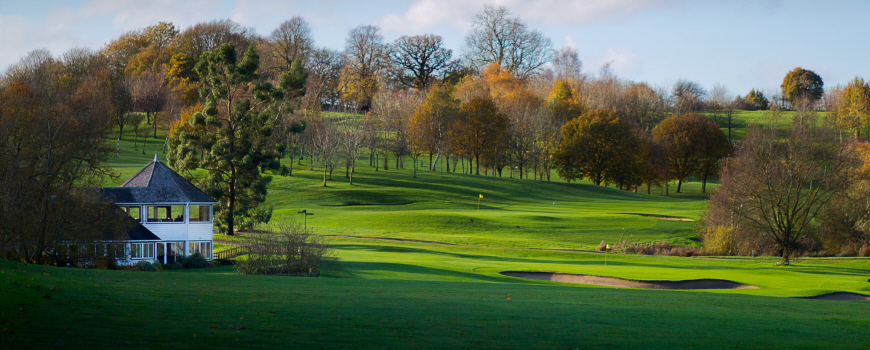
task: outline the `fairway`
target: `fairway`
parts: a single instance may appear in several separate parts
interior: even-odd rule
[[[327,187],[322,187],[323,168],[295,165],[293,176],[271,175],[266,205],[274,208],[273,224],[302,219],[297,211],[308,210],[308,229],[325,237],[333,249],[318,278],[240,276],[232,266],[200,270],[165,271],[156,273],[69,269],[0,262],[1,348],[86,346],[90,347],[169,348],[184,344],[198,348],[217,347],[269,348],[289,346],[305,348],[735,348],[858,348],[870,346],[868,302],[811,300],[801,298],[844,292],[870,295],[870,259],[801,258],[788,268],[776,267],[776,257],[744,258],[679,257],[607,254],[592,251],[602,240],[613,244],[621,239],[643,242],[668,241],[676,245],[701,245],[692,230],[705,199],[697,182],[685,183],[683,194],[637,193],[579,183],[537,181],[419,170],[415,179],[411,169],[374,170],[361,158],[351,187],[338,167]],[[631,289],[506,277],[505,271],[561,273],[613,277],[635,281],[723,280],[758,288],[675,290]],[[117,184],[148,162],[162,146],[162,140],[149,138],[144,156],[125,139],[121,144],[121,157],[111,160],[120,177],[105,185]],[[216,234],[216,250],[224,249],[240,239]]]

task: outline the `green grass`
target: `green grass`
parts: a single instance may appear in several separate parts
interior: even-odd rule
[[[233,275],[231,268],[154,273],[68,269],[0,262],[0,348],[177,348],[279,348],[539,348],[543,349],[614,348],[863,348],[870,346],[868,303],[841,302],[725,294],[584,287],[531,283],[478,283],[385,279],[258,277]]]
[[[697,182],[685,183],[683,193],[668,196],[621,191],[582,183],[544,182],[420,170],[415,180],[410,169],[395,169],[375,171],[360,158],[352,187],[340,167],[323,188],[321,167],[310,171],[307,160],[288,177],[271,175],[266,204],[274,208],[273,223],[301,220],[300,209],[315,213],[307,218],[309,229],[325,237],[333,249],[320,278],[237,276],[232,268],[152,273],[63,269],[0,261],[0,348],[73,346],[159,348],[176,346],[270,348],[292,344],[305,348],[601,348],[605,347],[660,348],[858,348],[870,346],[868,303],[792,299],[841,291],[870,295],[870,259],[845,260],[803,259],[786,268],[774,266],[775,258],[713,260],[709,259],[610,254],[604,267],[604,254],[553,250],[590,250],[601,241],[615,242],[622,237],[644,242],[665,240],[697,245],[692,222],[660,220],[629,213],[696,218],[706,199]],[[630,290],[517,279],[498,274],[507,270],[576,273],[645,280],[725,279],[760,287],[756,289],[685,291]],[[122,177],[108,181],[107,186],[118,184],[152,160],[164,140],[148,138],[145,155],[133,150],[132,138],[125,135],[119,156],[110,163]],[[217,240],[237,242],[240,238],[217,235]],[[229,247],[216,243],[215,250]],[[753,119],[751,112],[740,118]]]

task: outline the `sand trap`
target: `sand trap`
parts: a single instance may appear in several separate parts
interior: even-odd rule
[[[581,284],[590,284],[614,287],[633,288],[662,289],[690,290],[695,289],[756,289],[759,287],[741,284],[732,281],[713,279],[706,279],[679,281],[635,281],[611,277],[607,277],[586,275],[538,272],[528,272],[506,271],[500,274],[507,276],[529,279]]]
[[[845,301],[862,300],[870,300],[870,296],[855,293],[843,292],[835,292],[833,293],[825,294],[813,297],[805,297],[805,299],[831,300]]]
[[[694,221],[693,219],[681,217],[677,217],[660,215],[647,214],[633,213],[617,213],[615,214],[624,215],[635,215],[640,216],[657,219],[663,220],[680,221]]]

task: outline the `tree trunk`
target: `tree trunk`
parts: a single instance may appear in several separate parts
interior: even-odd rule
[[[681,186],[683,181],[684,180],[680,179],[678,181],[677,193],[681,193]]]
[[[702,180],[702,193],[706,193],[706,184],[709,172],[709,170],[706,170],[704,173]]]
[[[328,168],[325,164],[324,166],[323,175],[323,187],[327,187],[327,178]]]
[[[450,163],[449,154],[445,154],[445,159],[447,170],[446,168],[447,173],[450,173]]]
[[[234,235],[234,219],[235,195],[235,169],[231,169],[229,185],[228,208],[229,212],[227,216],[227,225],[228,229],[227,231],[227,235],[232,236]]]
[[[480,175],[479,172],[480,165],[479,164],[479,154],[476,154],[475,157],[474,161],[475,163],[475,175]]]
[[[350,181],[349,184],[352,185],[353,185],[353,175],[355,171],[355,159],[353,159],[351,163]]]
[[[414,161],[413,168],[413,178],[416,178],[417,168],[418,166],[417,161],[417,157],[414,157],[413,160]]]

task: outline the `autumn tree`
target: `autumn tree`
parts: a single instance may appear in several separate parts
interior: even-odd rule
[[[630,125],[620,119],[618,113],[612,110],[592,110],[562,126],[562,142],[553,155],[554,162],[559,169],[559,175],[568,181],[587,179],[597,186],[604,184],[616,184],[624,188],[639,184],[639,164],[641,153],[641,143]]]
[[[517,77],[525,78],[534,74],[545,64],[551,60],[553,53],[551,40],[538,31],[529,29],[526,24],[516,17],[512,17],[506,7],[502,6],[496,7],[486,4],[482,12],[475,16],[472,30],[465,38],[465,56],[471,65],[482,68],[494,62],[508,70]]]
[[[854,168],[856,162],[851,141],[842,141],[834,129],[818,124],[814,118],[796,118],[783,137],[773,126],[752,126],[736,155],[727,162],[720,178],[720,185],[710,198],[710,211],[721,211],[722,215],[711,216],[705,221],[708,226],[730,226],[765,238],[774,243],[782,257],[782,265],[789,265],[791,257],[803,239],[813,234],[818,227],[818,219],[827,205],[841,197],[848,186],[850,170]]]
[[[341,72],[344,65],[344,56],[340,53],[336,51],[327,49],[319,49],[312,52],[306,68],[308,72],[308,79],[305,84],[305,96],[302,100],[302,110],[309,111],[320,111],[324,105],[331,106],[337,106],[342,96],[341,91]]]
[[[300,62],[306,60],[313,48],[313,38],[309,24],[302,17],[294,16],[289,20],[282,22],[271,34],[269,38],[271,45],[272,53],[280,64],[279,72],[290,70],[294,62]]]
[[[346,41],[345,51],[347,56],[347,60],[341,72],[341,78],[346,86],[344,94],[348,100],[354,102],[357,108],[363,111],[368,111],[371,107],[380,84],[378,79],[387,58],[387,47],[383,42],[383,37],[379,27],[370,25],[362,25],[351,30]]]
[[[346,110],[344,118],[337,126],[337,136],[340,149],[344,157],[346,170],[345,176],[349,179],[349,185],[353,185],[353,178],[355,171],[356,160],[361,155],[363,147],[365,124],[366,120],[355,115],[355,113],[348,113]]]
[[[225,44],[204,54],[195,68],[202,82],[201,95],[206,99],[203,110],[194,114],[189,121],[190,125],[201,127],[193,129],[179,128],[170,138],[169,165],[178,171],[186,173],[191,180],[196,181],[190,173],[193,169],[202,168],[208,172],[208,177],[199,182],[199,187],[220,202],[215,208],[215,222],[220,230],[230,235],[234,234],[237,227],[244,229],[250,228],[256,222],[267,222],[271,216],[271,209],[257,208],[265,199],[267,185],[260,172],[283,170],[278,161],[279,151],[270,145],[269,138],[275,126],[277,110],[273,102],[274,94],[263,90],[271,90],[270,85],[257,84],[251,89],[251,83],[255,81],[259,58],[251,46],[239,61],[235,45]]]
[[[626,121],[636,126],[637,128],[648,132],[667,116],[667,105],[665,100],[661,93],[655,90],[644,83],[632,83],[624,91],[621,99],[621,111]]]
[[[108,143],[117,110],[110,98],[115,87],[112,81],[113,70],[105,57],[85,49],[75,49],[56,59],[46,50],[33,51],[9,68],[0,81],[0,188],[0,257],[39,263],[63,263],[65,258],[59,249],[62,242],[91,242],[115,239],[128,228],[113,206],[100,204],[96,191],[85,189],[99,187],[113,172],[105,163],[115,150],[112,144]]]
[[[492,100],[487,97],[473,97],[470,101],[461,105],[458,123],[457,143],[475,160],[475,174],[479,175],[481,156],[487,157],[503,146],[498,142],[503,141],[509,125],[507,117],[499,112]]]
[[[447,71],[451,63],[452,50],[444,48],[443,39],[439,35],[428,34],[415,36],[403,36],[397,39],[391,46],[389,58],[394,67],[393,78],[403,86],[425,91],[436,78],[443,76]]]
[[[582,61],[580,60],[578,51],[574,48],[570,47],[563,47],[562,49],[556,52],[552,60],[554,75],[557,80],[570,81],[580,81],[581,77],[580,73],[582,68]]]
[[[822,79],[815,72],[798,67],[786,74],[781,85],[782,93],[788,102],[793,104],[801,100],[806,100],[811,103],[819,100],[824,92]]]
[[[701,143],[696,146],[699,148],[699,160],[698,167],[696,174],[702,181],[702,193],[706,193],[706,186],[708,179],[718,173],[724,159],[732,155],[733,150],[731,143],[719,127],[715,124],[709,122],[704,126],[703,135],[700,139]]]
[[[580,116],[583,112],[583,107],[581,102],[575,99],[573,91],[566,81],[560,80],[556,80],[548,97],[547,102],[552,115],[560,124],[564,124],[573,119]]]
[[[674,108],[676,114],[686,114],[700,109],[702,105],[702,97],[704,96],[705,92],[701,86],[696,82],[682,79],[676,82],[673,88],[672,94],[674,98]]]
[[[455,129],[460,107],[460,101],[453,96],[453,89],[447,85],[431,90],[423,104],[416,109],[410,122],[409,128],[414,130],[412,143],[416,142],[415,146],[422,148],[430,152],[429,170],[434,170],[435,163],[431,160],[431,153],[437,153],[436,162],[442,155],[448,157],[450,143],[451,129]],[[448,162],[447,170],[450,170]]]
[[[755,110],[767,110],[769,107],[769,101],[760,90],[752,89],[743,99]]]
[[[143,73],[135,78],[132,83],[132,105],[134,111],[146,114],[146,122],[153,125],[153,137],[157,138],[158,120],[158,114],[164,107],[167,101],[168,90],[164,79],[160,74],[152,73]]]
[[[666,150],[666,156],[670,178],[678,181],[677,192],[681,192],[681,185],[688,177],[699,169],[703,156],[703,148],[698,146],[703,144],[711,127],[710,122],[706,121],[694,114],[684,114],[672,116],[664,120],[652,130],[653,138],[655,142],[663,146]]]
[[[834,108],[834,113],[838,121],[839,126],[845,129],[850,130],[854,133],[856,137],[860,137],[861,130],[870,125],[870,84],[865,83],[864,80],[856,77],[842,90],[839,103]]]

